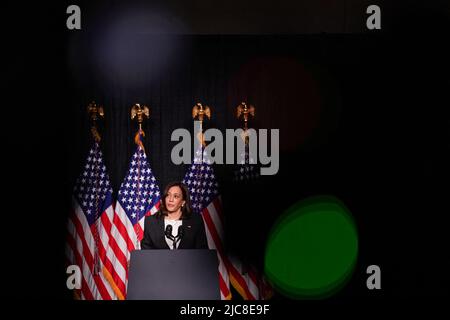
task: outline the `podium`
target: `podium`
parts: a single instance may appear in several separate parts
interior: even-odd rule
[[[131,252],[127,292],[127,300],[220,300],[218,265],[217,252],[214,250],[190,249],[180,250],[139,250]]]

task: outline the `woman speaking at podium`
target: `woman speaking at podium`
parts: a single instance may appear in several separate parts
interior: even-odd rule
[[[208,249],[205,228],[201,215],[192,212],[188,188],[183,184],[179,182],[173,182],[166,186],[162,199],[160,210],[153,215],[145,217],[144,230],[144,236],[141,242],[141,249]]]

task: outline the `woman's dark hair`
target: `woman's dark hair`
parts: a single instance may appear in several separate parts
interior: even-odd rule
[[[192,210],[189,192],[188,188],[183,183],[179,182],[171,182],[165,187],[163,195],[161,200],[161,205],[159,210],[156,214],[159,219],[162,216],[166,216],[168,215],[168,211],[166,207],[165,200],[165,199],[168,195],[168,193],[169,189],[175,186],[179,187],[181,190],[182,194],[182,198],[185,202],[181,209],[182,214],[181,215],[181,219],[183,219],[187,218],[192,214]]]

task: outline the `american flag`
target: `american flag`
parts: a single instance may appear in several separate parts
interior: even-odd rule
[[[142,141],[143,132],[139,131],[135,139],[137,148],[132,157],[127,175],[122,183],[119,191],[111,226],[110,251],[112,258],[112,264],[116,272],[109,279],[111,284],[118,293],[119,300],[126,298],[126,291],[128,276],[128,264],[131,251],[136,250],[140,250],[140,242],[143,237],[143,233],[145,216],[151,215],[158,211],[160,204],[160,190],[155,178],[149,165]]]
[[[193,211],[202,215],[205,225],[208,244],[208,248],[217,250],[219,265],[219,286],[222,300],[226,300],[231,299],[231,295],[228,270],[229,263],[226,254],[224,246],[224,237],[223,220],[221,200],[215,175],[211,162],[203,148],[199,148],[196,152],[193,163],[188,170],[182,182],[189,188]]]
[[[230,270],[230,280],[232,285],[244,300],[263,300],[270,299],[273,295],[273,289],[262,274],[254,267],[246,263],[241,262],[240,259],[235,256],[229,255],[229,259],[231,263]],[[240,154],[240,161],[234,172],[234,181],[240,184],[244,184],[248,182],[256,181],[260,176],[259,171],[260,167],[257,165],[255,160],[249,156],[249,147],[248,142],[246,142],[244,152]]]
[[[111,185],[107,174],[99,144],[96,142],[91,148],[82,173],[75,184],[72,200],[72,210],[68,222],[68,233],[66,249],[66,255],[69,264],[78,266],[82,274],[80,294],[80,299],[116,299],[116,295],[113,289],[109,285],[105,275],[112,271],[112,264],[111,257],[107,254],[108,246],[110,240],[109,229],[113,214]]]
[[[232,285],[244,300],[265,300],[271,298],[273,294],[273,289],[266,281],[264,276],[254,267],[243,262],[235,256],[229,255],[229,259],[231,264],[230,268],[230,280]],[[259,171],[260,167],[256,163],[255,159],[251,158],[249,154],[249,148],[248,141],[246,140],[244,152],[240,153],[240,161],[239,163],[234,171],[234,182],[241,184],[251,182],[257,180],[260,176]]]

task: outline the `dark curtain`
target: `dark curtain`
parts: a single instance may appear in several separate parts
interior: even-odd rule
[[[144,143],[150,163],[161,189],[170,181],[182,180],[188,166],[173,164],[170,157],[172,148],[179,142],[170,142],[172,132],[179,127],[193,131],[192,108],[197,101],[211,107],[213,117],[205,123],[205,128],[217,128],[223,133],[225,142],[225,129],[235,129],[243,125],[235,118],[236,106],[242,101],[256,105],[256,115],[249,125],[256,129],[280,129],[280,147],[281,159],[279,175],[262,177],[251,183],[238,183],[233,180],[234,165],[216,165],[225,211],[227,244],[242,257],[261,267],[265,238],[274,218],[292,202],[280,200],[284,189],[279,187],[280,180],[295,175],[298,158],[288,158],[306,145],[325,139],[321,136],[335,127],[341,99],[336,85],[330,78],[329,71],[319,64],[319,60],[326,59],[326,43],[316,37],[230,36],[188,36],[134,35],[125,40],[126,51],[111,58],[125,64],[119,67],[108,65],[107,57],[102,57],[103,64],[93,66],[88,62],[94,59],[102,42],[92,37],[76,38],[70,45],[68,71],[71,86],[68,93],[67,106],[71,120],[67,122],[67,149],[69,156],[69,185],[73,185],[92,141],[90,137],[86,106],[92,100],[105,106],[105,118],[101,125],[102,145],[114,192],[117,192],[124,177],[135,145],[133,141],[138,125],[130,120],[130,108],[135,103],[145,104],[151,107],[150,120],[144,123],[145,138]],[[288,184],[296,179],[285,179],[286,189],[293,188]],[[298,190],[285,190],[286,194],[297,194]]]

